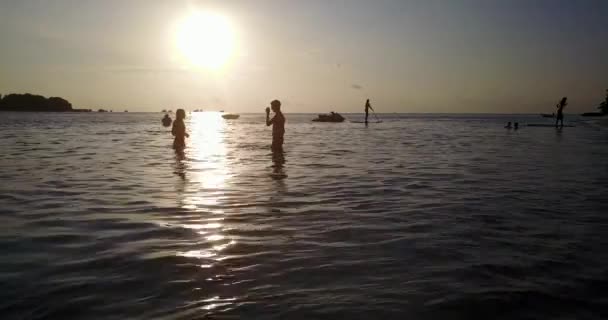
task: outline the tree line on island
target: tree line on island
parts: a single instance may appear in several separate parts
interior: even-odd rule
[[[47,98],[43,96],[26,93],[27,94],[10,94],[3,96],[0,95],[0,110],[7,111],[37,111],[66,112],[73,111],[71,103],[64,99],[59,97],[53,97]]]
[[[582,116],[591,117],[600,117],[608,115],[608,89],[606,89],[606,93],[604,101],[599,104],[597,108],[600,112],[589,112],[581,114]]]
[[[60,97],[51,97],[47,98],[41,95],[27,93],[23,94],[14,94],[0,95],[0,111],[27,112],[92,112],[92,109],[74,109],[71,103],[65,99]],[[108,112],[107,110],[99,109],[98,112]]]
[[[598,110],[599,108],[601,114],[606,115],[608,114],[608,89],[606,89],[605,101],[604,99],[603,103],[602,101],[598,107]]]

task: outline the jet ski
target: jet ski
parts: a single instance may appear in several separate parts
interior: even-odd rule
[[[334,112],[332,112],[328,114],[319,114],[317,118],[316,118],[311,121],[318,122],[342,122],[346,119],[345,118],[339,114]]]
[[[237,114],[222,114],[222,118],[227,119],[237,119],[241,116]]]

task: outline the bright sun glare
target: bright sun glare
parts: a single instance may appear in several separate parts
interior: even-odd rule
[[[176,45],[181,55],[191,64],[195,66],[216,70],[225,65],[232,56],[234,49],[234,33],[229,21],[223,16],[207,12],[201,12],[197,11],[192,13],[182,21],[178,26],[176,36]]]

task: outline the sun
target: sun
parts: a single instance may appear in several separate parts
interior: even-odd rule
[[[209,69],[216,70],[222,67],[229,61],[233,54],[235,39],[233,29],[229,20],[225,17],[214,13],[197,11],[192,13],[179,23],[176,32],[176,46],[181,56],[194,66]]]

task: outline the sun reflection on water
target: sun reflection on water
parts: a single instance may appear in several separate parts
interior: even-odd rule
[[[212,310],[219,307],[223,307],[231,305],[236,299],[237,298],[222,298],[218,296],[216,296],[211,298],[203,300],[203,302],[207,303],[203,308],[203,309],[208,310]]]
[[[211,246],[210,250],[215,255],[236,242],[229,239],[222,233],[224,229],[223,221],[224,210],[215,208],[226,187],[226,181],[230,175],[226,160],[226,149],[224,141],[224,132],[226,124],[220,113],[214,112],[199,112],[190,114],[189,125],[190,137],[187,152],[190,163],[188,174],[190,184],[183,196],[181,208],[201,214],[200,221],[189,221],[183,224],[184,228],[195,229]],[[195,256],[200,253],[201,257],[209,257],[208,253],[201,253],[198,249],[184,253],[190,256]]]
[[[203,189],[222,189],[229,174],[226,162],[226,150],[224,138],[225,128],[226,124],[220,113],[214,112],[198,112],[191,114],[191,127],[190,142],[192,162],[192,169],[196,172],[201,173],[196,176],[198,182]]]
[[[227,165],[225,139],[226,122],[218,112],[198,112],[189,114],[187,127],[190,137],[187,143],[186,156],[188,163],[187,184],[179,195],[178,205],[189,213],[186,217],[179,218],[181,227],[193,230],[200,238],[196,240],[195,249],[176,253],[178,256],[199,259],[201,269],[214,270],[215,266],[219,264],[228,257],[224,252],[227,248],[236,244],[235,240],[230,238],[225,232],[230,229],[224,224],[225,212],[219,208],[222,198],[227,187],[227,182],[231,175],[229,166]],[[221,298],[217,297],[209,301],[205,300],[205,310],[211,310],[220,306],[224,307],[230,305],[235,298]],[[212,278],[223,278],[226,274],[215,274]]]

